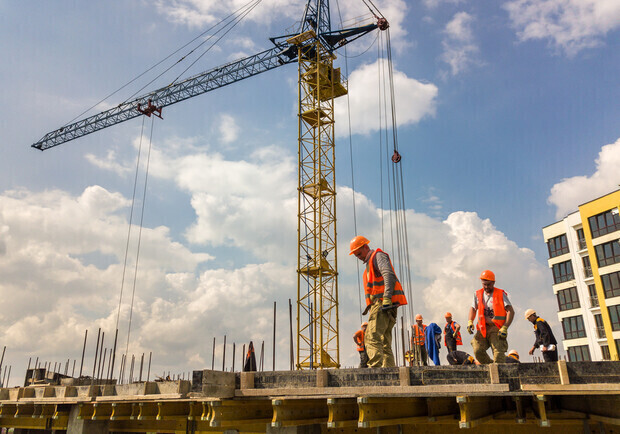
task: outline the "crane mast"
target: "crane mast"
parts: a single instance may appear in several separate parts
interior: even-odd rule
[[[334,98],[347,94],[347,85],[338,68],[334,68],[335,50],[376,29],[387,30],[388,24],[384,18],[378,18],[376,23],[348,29],[332,31],[331,26],[328,0],[308,0],[299,31],[294,34],[271,38],[274,47],[254,55],[218,67],[119,104],[111,109],[66,125],[48,133],[31,146],[37,149],[44,150],[142,115],[162,117],[162,108],[287,64],[298,62],[299,111],[298,116],[298,249],[297,272],[298,276],[297,301],[297,369],[320,369],[340,366],[337,268],[334,121]]]

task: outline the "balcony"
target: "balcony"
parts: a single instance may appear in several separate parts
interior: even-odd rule
[[[593,277],[592,268],[590,267],[584,267],[583,271],[584,273],[585,278],[589,278]]]
[[[579,250],[583,250],[587,248],[586,240],[584,239],[579,239],[578,242]]]
[[[598,339],[602,339],[606,338],[606,334],[603,326],[601,326],[595,328],[597,337]]]
[[[599,303],[598,298],[597,296],[590,296],[590,307],[593,308],[599,307]]]

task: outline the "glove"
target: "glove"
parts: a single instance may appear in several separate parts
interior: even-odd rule
[[[469,334],[473,334],[474,332],[474,325],[473,320],[470,320],[468,321],[467,330]]]
[[[506,326],[502,326],[499,331],[498,333],[498,337],[501,339],[507,339],[507,328]]]
[[[392,303],[391,299],[383,298],[382,307],[382,311],[387,311],[391,309],[397,308],[399,305],[399,303]]]

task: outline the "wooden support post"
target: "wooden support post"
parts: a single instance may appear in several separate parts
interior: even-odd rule
[[[570,380],[567,369],[567,364],[565,360],[558,360],[557,364],[560,377],[560,382],[562,385],[566,385],[570,384]]]
[[[546,395],[537,395],[535,400],[537,405],[539,424],[542,427],[550,427],[551,424],[547,417],[546,412],[546,408],[545,404],[546,400]]]

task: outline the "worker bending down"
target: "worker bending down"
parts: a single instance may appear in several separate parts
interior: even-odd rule
[[[447,354],[447,359],[450,365],[480,365],[480,363],[467,353],[463,351],[452,351]]]
[[[360,356],[360,368],[364,368],[368,367],[367,363],[368,361],[368,357],[366,351],[364,342],[365,336],[365,332],[367,328],[368,322],[361,323],[361,329],[356,332],[353,336],[353,340],[357,345],[357,350]]]
[[[505,353],[508,349],[507,336],[507,330],[513,320],[514,312],[507,294],[504,290],[495,287],[495,274],[489,270],[484,270],[480,276],[483,288],[476,291],[473,299],[473,303],[470,309],[467,329],[470,335],[474,333],[474,320],[477,312],[478,321],[476,327],[477,331],[471,343],[474,351],[474,356],[481,364],[500,363],[505,363]],[[493,362],[489,356],[487,351],[490,346],[493,351]]]
[[[378,248],[374,250],[370,249],[369,240],[362,236],[356,236],[350,241],[350,255],[354,255],[366,265],[363,275],[363,280],[366,304],[364,315],[369,312],[368,324],[365,334],[365,344],[369,367],[395,367],[395,360],[392,351],[392,330],[396,322],[398,306],[406,305],[407,301],[400,283],[397,278],[389,256]]]

